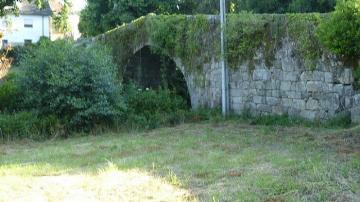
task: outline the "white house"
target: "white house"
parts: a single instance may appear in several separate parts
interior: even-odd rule
[[[63,36],[71,37],[75,40],[81,37],[81,35],[78,29],[78,25],[80,20],[80,11],[84,8],[86,4],[86,0],[71,0],[72,4],[71,11],[69,14],[69,23],[71,28],[71,32],[66,34],[61,33],[57,32],[52,23],[52,15],[60,11],[63,5],[63,0],[48,0],[45,4],[45,8],[39,9],[36,5],[28,3],[27,1],[23,1],[17,4],[19,8],[19,16],[11,15],[7,16],[0,19],[0,30],[3,34],[2,42],[0,46],[3,47],[7,45],[22,45],[28,43],[36,43],[42,37],[47,37],[53,40],[65,37]]]
[[[48,4],[46,5],[44,9],[38,9],[34,4],[30,4],[25,2],[23,2],[18,4],[19,10],[19,16],[11,15],[1,18],[0,25],[0,30],[3,34],[2,43],[2,47],[3,47],[9,44],[14,45],[19,45],[29,43],[36,43],[42,36],[51,38],[51,18],[52,12]]]

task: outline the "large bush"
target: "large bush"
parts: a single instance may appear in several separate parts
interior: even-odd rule
[[[27,53],[20,63],[20,69],[24,70],[24,75],[21,79],[21,84],[25,94],[25,103],[29,108],[37,110],[41,116],[45,116],[53,114],[63,121],[69,129],[91,129],[94,125],[112,121],[121,108],[120,102],[118,102],[120,86],[116,80],[116,75],[115,66],[107,49],[101,46],[94,46],[90,48],[76,47],[71,43],[66,41],[59,41],[51,42],[45,41],[31,52]]]
[[[318,29],[318,35],[323,44],[328,48],[335,53],[340,55],[348,59],[356,59],[360,58],[360,0],[338,0],[337,4],[336,9],[331,15],[330,19],[325,19],[320,25]]]

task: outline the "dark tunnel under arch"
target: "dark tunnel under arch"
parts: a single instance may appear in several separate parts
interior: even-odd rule
[[[191,105],[191,100],[189,92],[187,83],[183,73],[177,66],[173,59],[165,55],[160,55],[152,51],[150,46],[144,46],[135,53],[130,59],[128,63],[125,67],[124,80],[125,83],[133,82],[139,86],[143,88],[150,88],[154,89],[163,88],[167,88],[174,92],[185,99],[190,109]]]

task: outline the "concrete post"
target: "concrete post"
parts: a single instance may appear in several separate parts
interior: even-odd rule
[[[225,117],[228,113],[229,109],[229,101],[228,82],[228,71],[226,67],[225,56],[225,38],[226,18],[226,7],[225,0],[220,0],[220,13],[221,33],[221,59],[222,79],[222,113]]]

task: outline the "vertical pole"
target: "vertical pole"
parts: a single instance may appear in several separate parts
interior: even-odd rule
[[[227,77],[228,75],[225,60],[225,37],[226,17],[226,9],[225,0],[220,0],[220,14],[221,34],[221,59],[222,79],[222,113],[225,117],[227,115],[229,107],[228,90],[228,86]]]

